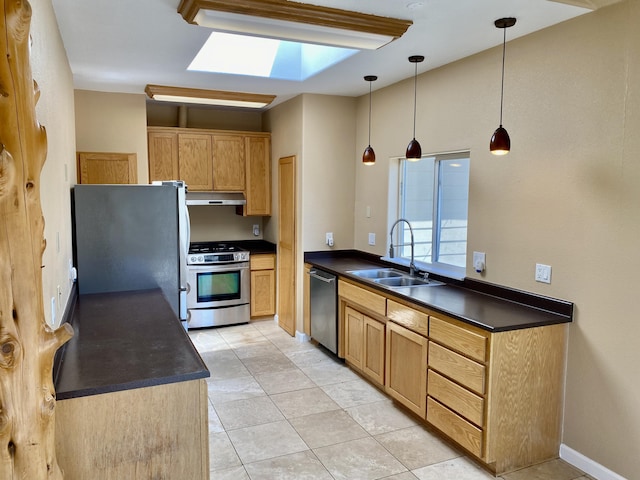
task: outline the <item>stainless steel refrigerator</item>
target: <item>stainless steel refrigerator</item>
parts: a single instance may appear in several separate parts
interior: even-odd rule
[[[76,185],[73,190],[74,242],[79,295],[87,294],[160,288],[177,316],[186,323],[186,256],[189,245],[189,222],[185,198],[186,189],[183,182],[177,181],[146,185]]]

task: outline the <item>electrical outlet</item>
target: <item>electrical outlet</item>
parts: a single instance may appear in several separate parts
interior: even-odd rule
[[[551,284],[551,266],[542,264],[536,264],[535,275],[535,280],[539,282]]]
[[[334,244],[333,232],[327,232],[326,234],[325,241],[326,245],[330,246],[331,248]]]
[[[485,270],[486,266],[486,254],[483,252],[475,252],[474,250],[473,255],[473,266],[474,270],[478,273],[482,273]]]
[[[254,224],[253,227],[253,235],[255,236],[259,236],[260,234],[260,229],[259,224]]]
[[[368,244],[372,246],[376,245],[375,244],[375,233],[369,233],[368,236]]]

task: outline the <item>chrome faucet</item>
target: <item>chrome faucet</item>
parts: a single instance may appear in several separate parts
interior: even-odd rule
[[[390,233],[390,240],[389,257],[394,259],[394,255],[393,232],[395,227],[401,222],[405,222],[408,226],[410,230],[411,238],[411,258],[409,266],[411,276],[414,276],[417,270],[414,261],[414,248],[415,246],[413,230],[411,225],[409,221],[403,218],[400,218],[392,225]],[[399,244],[395,246],[404,246],[404,244]]]

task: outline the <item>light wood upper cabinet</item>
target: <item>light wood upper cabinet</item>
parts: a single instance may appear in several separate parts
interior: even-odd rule
[[[247,203],[237,211],[246,216],[271,216],[271,177],[270,134],[261,132],[241,132],[165,127],[148,127],[149,180],[184,180],[190,191],[220,191],[244,193]]]
[[[78,183],[83,184],[133,184],[137,183],[137,157],[135,153],[113,153],[91,152],[78,152]]]
[[[239,135],[216,135],[212,135],[213,145],[213,190],[218,191],[238,191],[243,192],[245,189],[245,140],[243,136]]]
[[[246,170],[246,196],[247,204],[244,211],[244,215],[262,215],[266,216],[271,215],[271,171],[270,148],[270,137],[259,137],[251,136],[245,138]]]
[[[194,191],[211,191],[213,188],[213,173],[211,167],[212,146],[211,135],[195,133],[191,134],[178,133],[178,160],[180,177],[187,185],[189,190]]]
[[[176,180],[180,179],[179,173],[178,152],[178,136],[177,132],[161,131],[158,132],[149,130],[148,135],[149,173],[150,182],[157,180]]]

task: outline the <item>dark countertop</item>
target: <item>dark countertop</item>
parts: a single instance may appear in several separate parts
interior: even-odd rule
[[[264,240],[256,239],[258,240],[246,240],[228,241],[223,243],[232,244],[249,251],[252,254],[275,254],[277,249],[276,245],[268,241]]]
[[[431,276],[447,283],[441,286],[405,287],[393,290],[373,284],[346,272],[352,270],[391,266],[396,269],[407,270],[400,266],[387,263],[372,255],[352,250],[333,252],[313,252],[305,253],[305,262],[334,274],[378,290],[387,296],[394,296],[445,314],[492,332],[497,332],[572,322],[573,303],[476,281],[453,281],[435,275]]]
[[[159,289],[151,290],[80,295],[75,304],[70,321],[75,333],[73,338],[65,345],[54,373],[57,400],[191,380],[209,377],[209,372],[183,327]]]

